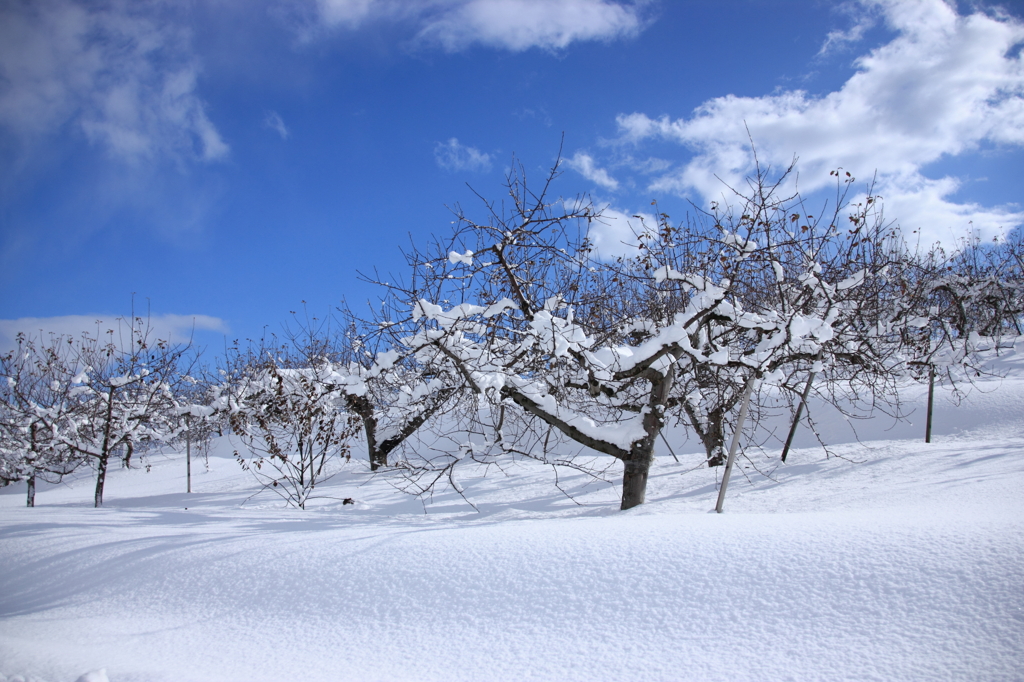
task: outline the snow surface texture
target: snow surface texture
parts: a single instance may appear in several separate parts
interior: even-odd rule
[[[733,478],[724,515],[713,514],[718,472],[701,468],[693,443],[674,445],[680,465],[665,451],[652,469],[647,505],[618,512],[619,466],[608,471],[609,484],[562,470],[558,482],[576,501],[556,489],[552,468],[521,461],[500,470],[465,472],[461,480],[478,513],[450,491],[423,502],[395,492],[384,475],[373,477],[354,459],[330,482],[338,497],[354,497],[355,506],[324,499],[307,511],[284,509],[271,494],[243,503],[255,488],[233,460],[228,439],[216,444],[208,470],[193,462],[193,495],[184,495],[184,462],[178,454],[151,457],[152,470],[111,471],[104,509],[89,509],[92,480],[88,476],[39,491],[36,509],[25,509],[23,486],[0,493],[0,682],[130,681],[419,680],[1024,680],[1024,372],[1016,359],[1007,380],[990,382],[958,408],[939,390],[934,443],[922,443],[923,417],[888,431],[891,419],[858,423],[860,444],[844,434],[842,419],[818,424],[842,458],[827,458],[806,432],[790,459],[767,479],[756,472],[774,465],[757,454]],[[923,406],[924,388],[906,391],[909,405]]]

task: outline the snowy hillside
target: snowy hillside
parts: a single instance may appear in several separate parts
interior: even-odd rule
[[[678,464],[666,450],[657,457],[644,506],[618,512],[620,464],[611,467],[605,483],[571,471],[557,471],[533,462],[511,461],[503,469],[464,471],[459,480],[475,509],[450,489],[424,501],[395,491],[393,474],[374,475],[355,457],[329,484],[329,496],[304,511],[286,508],[270,493],[250,498],[258,487],[233,459],[230,438],[217,441],[206,466],[193,463],[193,494],[186,494],[181,453],[149,456],[150,469],[111,471],[104,509],[92,509],[89,475],[39,490],[36,509],[24,509],[24,487],[15,485],[0,492],[0,679],[72,682],[91,670],[93,680],[128,681],[416,680],[1024,680],[1024,352],[1001,364],[1007,379],[987,381],[958,406],[939,390],[934,443],[923,444],[923,387],[904,391],[914,424],[897,424],[881,419],[856,424],[859,443],[843,420],[822,418],[820,432],[835,445],[829,458],[805,431],[786,465],[778,466],[778,450],[754,454],[732,481],[724,515],[713,514],[719,471],[700,468],[699,446],[675,436]]]

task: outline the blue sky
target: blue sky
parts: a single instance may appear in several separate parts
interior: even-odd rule
[[[180,337],[196,322],[198,340],[215,350],[229,340],[277,330],[304,301],[318,314],[345,298],[357,309],[379,293],[358,279],[357,271],[401,272],[400,246],[448,231],[454,202],[472,213],[480,206],[466,183],[486,197],[500,197],[502,177],[514,153],[538,179],[553,161],[563,136],[566,167],[556,189],[565,196],[587,191],[613,217],[598,236],[610,252],[629,231],[625,218],[659,200],[662,209],[681,217],[688,199],[704,205],[751,170],[746,124],[763,158],[778,167],[798,155],[801,188],[812,195],[826,190],[829,170],[839,165],[867,181],[876,171],[888,216],[934,240],[950,242],[970,229],[987,238],[1024,224],[1024,11],[1018,3],[947,4],[939,0],[823,2],[545,0],[195,0],[188,2],[0,1],[0,311],[0,346],[18,330],[77,331],[130,310],[149,308],[159,332]]]

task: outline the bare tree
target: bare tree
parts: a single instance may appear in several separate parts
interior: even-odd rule
[[[952,387],[954,396],[962,396],[964,386],[971,386],[978,377],[991,374],[988,364],[989,358],[1021,336],[1024,311],[1024,265],[1022,237],[1018,235],[985,244],[976,239],[963,240],[949,252],[937,244],[926,254],[913,259],[900,272],[899,286],[906,324],[903,332],[904,350],[914,377],[928,383],[925,441],[931,440],[935,382],[946,383]]]
[[[213,385],[210,379],[201,372],[194,371],[190,374],[183,375],[174,393],[175,411],[179,418],[179,432],[174,442],[180,446],[184,442],[186,453],[186,493],[192,493],[192,466],[193,454],[202,457],[207,469],[209,468],[209,451],[214,435],[221,431],[225,415],[219,413],[209,404],[213,397]],[[199,373],[199,377],[192,376]]]
[[[525,170],[517,164],[506,180],[507,204],[487,203],[488,221],[476,222],[457,209],[458,223],[452,237],[409,255],[413,273],[408,283],[388,285],[396,299],[412,309],[411,316],[389,321],[408,330],[407,344],[436,348],[479,401],[489,401],[501,424],[511,405],[571,440],[623,462],[622,509],[642,504],[655,445],[670,415],[675,414],[702,438],[710,465],[723,464],[726,422],[745,392],[763,380],[786,388],[812,369],[830,381],[870,387],[893,372],[893,319],[880,326],[864,292],[884,278],[892,232],[873,209],[846,210],[843,180],[829,221],[804,215],[800,197],[780,194],[791,168],[770,181],[770,169],[759,170],[745,192],[734,192],[735,200],[673,227],[663,215],[655,227],[640,223],[638,256],[603,262],[590,247],[588,228],[602,216],[585,200],[549,199],[550,186],[558,172],[557,163],[536,194],[527,187]],[[492,443],[508,449],[507,435],[497,428]]]
[[[64,417],[59,430],[61,442],[79,456],[92,462],[97,472],[94,500],[95,507],[102,506],[105,481],[111,458],[119,458],[125,467],[130,467],[133,455],[139,450],[174,438],[179,428],[174,401],[174,389],[182,374],[188,371],[188,345],[180,345],[154,338],[146,318],[134,317],[117,319],[116,328],[92,336],[87,334],[72,343],[70,357],[75,373],[70,391],[78,405]]]
[[[358,431],[358,418],[346,409],[345,389],[352,378],[316,345],[262,344],[244,351],[235,348],[229,355],[223,382],[215,387],[212,407],[227,416],[232,431],[246,447],[234,454],[244,469],[251,472],[266,490],[276,493],[290,505],[305,509],[309,500],[325,495],[315,489],[337,474],[339,460],[350,458],[351,441]]]
[[[0,356],[0,481],[9,482],[24,480],[27,486],[26,506],[35,507],[36,480],[56,482],[82,464],[82,458],[60,438],[60,430],[77,404],[71,393],[73,370],[69,361],[70,339],[58,336],[51,337],[48,343],[19,334],[16,339],[16,348]]]
[[[622,300],[632,301],[640,316],[662,321],[674,314],[689,294],[674,282],[677,272],[695,272],[729,290],[723,306],[689,331],[689,343],[711,361],[694,363],[681,379],[670,403],[673,413],[701,439],[710,467],[725,463],[725,438],[751,375],[765,378],[768,385],[802,396],[810,390],[811,374],[819,375],[831,403],[842,410],[859,403],[898,412],[894,378],[898,365],[898,337],[892,330],[899,321],[881,295],[888,285],[884,277],[904,253],[893,225],[886,223],[876,199],[869,193],[865,203],[850,207],[845,200],[854,178],[832,171],[837,178],[836,199],[811,216],[800,196],[782,191],[794,170],[792,166],[772,178],[770,169],[758,169],[743,191],[732,189],[723,201],[673,227],[662,213],[657,228],[641,241],[641,255],[624,263],[622,279],[633,293]],[[751,410],[755,425],[763,411],[770,410],[780,392],[756,390]],[[660,287],[651,287],[647,272],[662,263]]]
[[[445,363],[437,363],[436,352],[428,347],[406,345],[406,327],[374,320],[360,320],[347,307],[339,308],[343,321],[342,332],[328,343],[339,366],[349,377],[341,388],[344,392],[346,408],[361,419],[371,471],[391,465],[390,456],[440,412],[453,410],[460,396],[463,380],[449,371]],[[326,340],[328,335],[323,332],[312,333],[313,324],[300,325],[303,338]]]

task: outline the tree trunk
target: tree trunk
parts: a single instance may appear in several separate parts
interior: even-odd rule
[[[624,460],[624,465],[622,491],[622,498],[620,510],[626,510],[644,503],[649,471],[651,460],[649,453],[648,456],[632,460]]]
[[[387,452],[382,453],[378,447],[376,436],[376,429],[377,423],[373,413],[373,406],[365,396],[347,395],[347,401],[349,408],[359,416],[363,424],[367,445],[367,450],[371,471],[377,471],[380,466],[387,466]]]
[[[102,506],[103,500],[103,491],[108,460],[108,455],[105,454],[98,459],[97,481],[96,484],[94,500],[94,507],[98,508]]]
[[[387,467],[387,452],[383,452],[378,445],[376,438],[376,420],[372,415],[372,408],[367,415],[360,415],[363,420],[371,471],[376,471],[382,466]]]
[[[706,449],[707,463],[709,467],[715,467],[725,465],[727,456],[725,449],[724,416],[724,412],[720,410],[714,410],[708,414],[707,428],[699,435]]]
[[[111,444],[111,435],[115,389],[111,387],[107,396],[107,400],[106,419],[104,423],[104,435],[98,459],[97,481],[94,498],[94,507],[98,508],[102,506],[105,477],[110,453],[113,448]]]
[[[429,419],[444,403],[447,396],[451,394],[454,389],[444,389],[434,399],[433,404],[424,409],[421,413],[403,424],[394,435],[378,443],[377,422],[374,416],[373,405],[363,396],[348,396],[348,406],[362,419],[367,442],[368,455],[372,471],[376,471],[380,467],[387,467],[389,454],[397,448]]]
[[[676,368],[675,364],[671,364],[662,375],[652,371],[649,378],[652,384],[648,404],[648,409],[643,418],[643,424],[646,436],[634,444],[630,451],[630,456],[624,460],[622,499],[620,510],[626,510],[644,503],[650,465],[653,461],[654,445],[664,426],[665,407],[675,380]]]
[[[35,507],[36,478],[35,473],[32,473],[27,480],[27,507]]]

